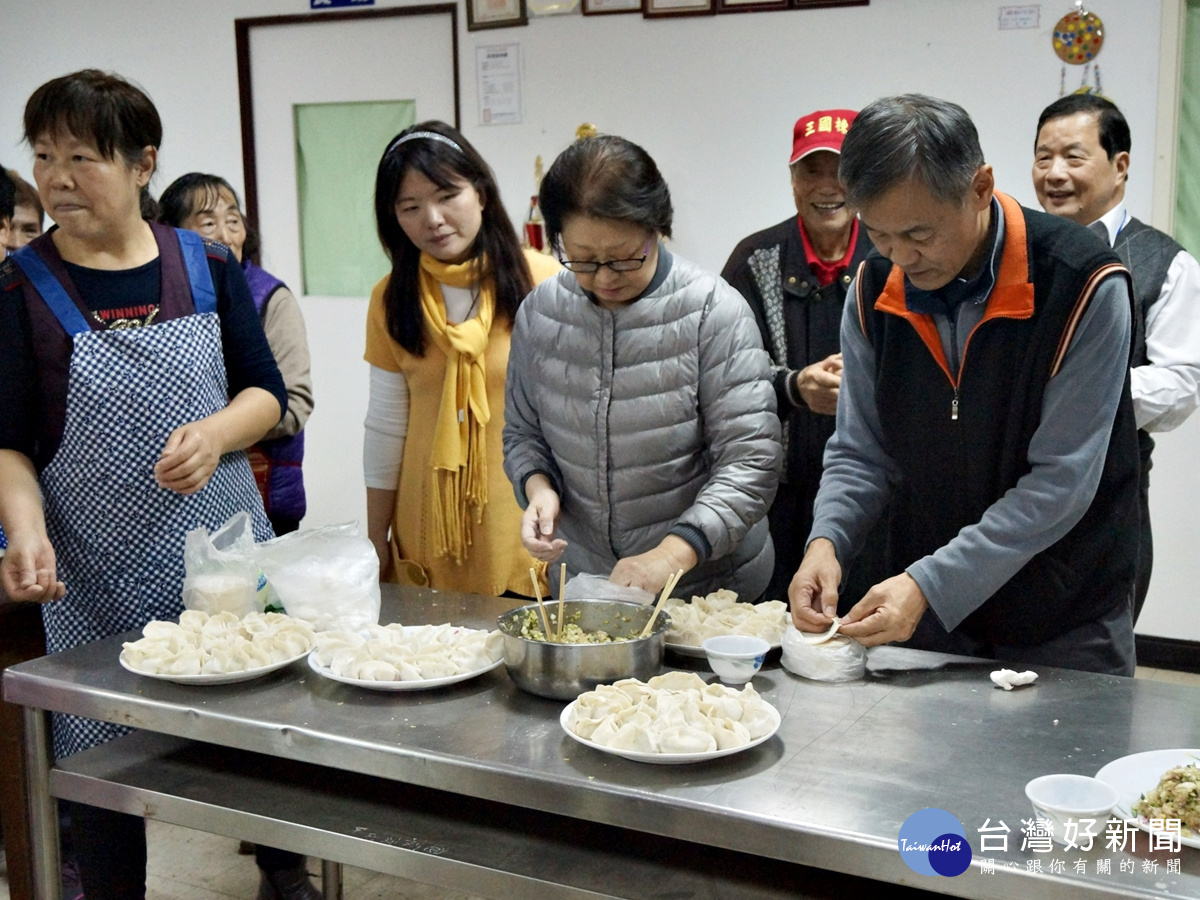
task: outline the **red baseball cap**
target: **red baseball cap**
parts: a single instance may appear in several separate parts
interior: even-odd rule
[[[842,109],[815,111],[797,120],[793,133],[793,146],[789,165],[816,151],[825,150],[840,153],[844,137],[857,114],[856,110]]]

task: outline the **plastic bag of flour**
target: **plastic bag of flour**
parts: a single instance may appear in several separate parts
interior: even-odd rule
[[[263,612],[266,598],[265,581],[255,559],[255,545],[249,512],[239,512],[212,534],[204,526],[191,530],[186,534],[184,551],[185,573],[182,596],[185,609],[202,611],[211,615],[221,612],[230,612],[242,617],[252,612]]]
[[[841,682],[861,679],[866,671],[866,648],[856,641],[842,635],[834,635],[822,643],[810,643],[790,622],[782,640],[782,665],[795,674],[812,680],[828,682]]]
[[[359,535],[357,523],[345,523],[291,533],[256,546],[257,563],[266,575],[271,590],[288,615],[309,621],[318,630],[356,630],[379,621],[381,598],[379,582],[379,563],[374,547],[368,539]]]

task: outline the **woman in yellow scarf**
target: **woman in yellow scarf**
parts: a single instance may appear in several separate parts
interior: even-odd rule
[[[531,592],[528,569],[536,564],[520,542],[520,512],[501,464],[505,377],[512,321],[526,293],[561,269],[550,256],[522,250],[489,166],[454,127],[430,120],[402,131],[386,148],[377,171],[375,201],[377,231],[393,270],[373,288],[368,311],[365,358],[372,368],[364,450],[369,535],[379,556],[382,578],[393,582],[494,595]]]

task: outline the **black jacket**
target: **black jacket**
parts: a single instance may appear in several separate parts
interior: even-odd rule
[[[783,480],[814,497],[821,477],[824,446],[835,429],[835,417],[817,414],[793,402],[794,395],[785,388],[797,371],[840,351],[839,331],[846,291],[857,268],[873,249],[863,227],[859,227],[850,267],[829,285],[819,288],[806,258],[796,215],[744,239],[736,246],[721,274],[746,299],[754,313],[764,344],[772,358],[772,376],[779,413],[784,425],[785,468]]]

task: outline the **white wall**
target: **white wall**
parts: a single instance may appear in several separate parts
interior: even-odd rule
[[[858,107],[880,95],[919,90],[959,102],[971,112],[1000,186],[1027,204],[1035,203],[1028,173],[1037,112],[1058,96],[1061,66],[1050,47],[1050,30],[1069,4],[1042,2],[1039,30],[998,31],[998,0],[872,0],[871,6],[653,21],[634,16],[534,18],[528,27],[468,33],[460,6],[460,70],[463,130],[495,168],[511,214],[520,220],[533,187],[533,158],[540,153],[549,164],[583,120],[641,143],[654,155],[671,187],[676,208],[675,250],[708,268],[719,269],[739,237],[780,220],[791,211],[786,166],[792,121],[814,107]],[[241,167],[233,20],[240,17],[307,12],[304,0],[105,0],[3,0],[0,27],[20,43],[0,94],[0,159],[28,174],[29,155],[20,142],[20,114],[29,92],[47,79],[87,65],[116,70],[145,86],[163,114],[165,134],[158,188],[193,168],[223,174],[240,187]],[[310,525],[364,516],[359,461],[366,372],[361,360],[364,300],[301,298],[313,345],[316,407],[309,429],[308,480],[311,486]],[[1200,627],[1184,616],[1198,573],[1186,539],[1200,488],[1188,462],[1200,439],[1195,422],[1161,439],[1153,476],[1158,563],[1142,631],[1200,640]],[[1125,110],[1136,138],[1128,201],[1133,214],[1149,219],[1161,17],[1157,1],[1105,4],[1106,44],[1100,58],[1103,87]],[[483,128],[476,123],[475,46],[519,42],[524,61],[524,123]],[[295,240],[295,236],[266,234],[268,269],[272,241]],[[1080,71],[1071,68],[1067,89],[1078,86]],[[277,272],[295,287],[299,272]]]

